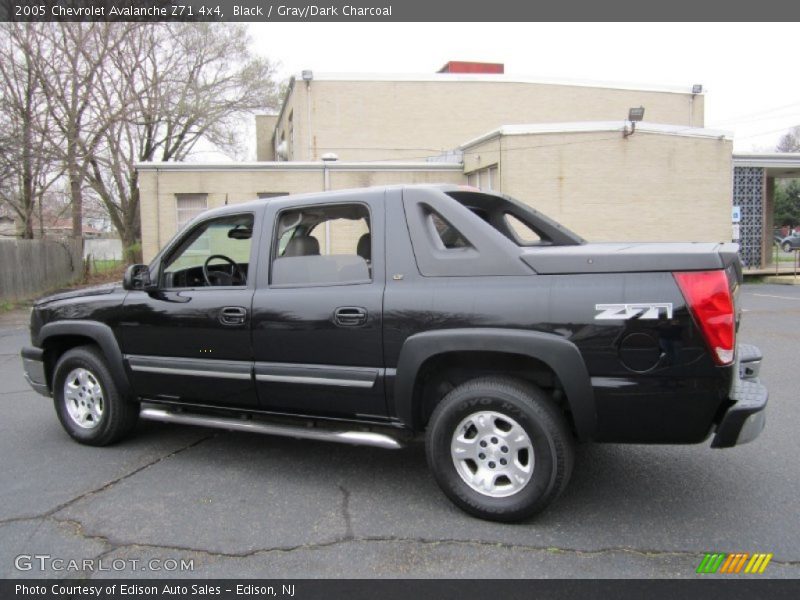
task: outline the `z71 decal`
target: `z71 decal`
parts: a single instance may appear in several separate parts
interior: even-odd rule
[[[673,313],[673,307],[672,303],[632,303],[630,304],[596,304],[595,309],[601,312],[595,316],[595,320],[624,320],[637,318],[644,320],[658,320],[662,315],[671,320]]]

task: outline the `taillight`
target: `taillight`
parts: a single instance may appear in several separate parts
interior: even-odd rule
[[[711,350],[715,363],[722,366],[731,364],[734,358],[735,342],[735,320],[733,303],[726,274],[722,269],[712,271],[688,272],[678,272],[673,274],[694,318]]]

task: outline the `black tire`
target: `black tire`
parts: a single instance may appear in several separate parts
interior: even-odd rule
[[[116,387],[103,357],[99,350],[92,346],[81,346],[68,351],[61,356],[56,365],[53,378],[54,405],[59,419],[66,432],[74,439],[83,444],[95,446],[104,446],[121,440],[131,432],[137,423],[139,412],[139,404],[122,397]],[[83,411],[86,416],[85,421],[73,416],[72,413]],[[85,399],[93,408],[100,407],[92,413],[86,408]],[[70,391],[66,391],[67,379],[71,374],[73,380],[70,384]],[[82,386],[77,376],[84,376],[86,385]],[[99,395],[95,392],[99,386]]]
[[[502,522],[514,522],[526,519],[543,510],[559,496],[569,481],[574,460],[573,437],[562,413],[547,395],[535,386],[524,381],[502,377],[488,377],[468,381],[449,392],[436,407],[429,421],[426,439],[426,452],[429,466],[439,486],[452,502],[468,513],[483,519]],[[492,427],[504,426],[514,422],[524,430],[529,439],[522,444],[530,444],[533,454],[529,479],[523,484],[513,481],[501,474],[493,475],[492,491],[483,493],[475,490],[463,477],[470,477],[465,468],[480,467],[506,469],[492,462],[492,457],[465,461],[459,461],[460,468],[451,454],[451,444],[458,429],[466,439],[473,425],[462,426],[475,417],[492,413],[501,415]],[[497,453],[505,447],[501,436],[499,443],[490,438],[486,440],[495,456],[509,456]],[[510,484],[505,492],[493,482],[503,483],[503,477]],[[481,438],[476,437],[468,442],[481,444]],[[503,497],[492,496],[497,493],[510,494]],[[528,454],[520,454],[522,463]],[[517,485],[523,485],[520,489],[513,491]],[[465,475],[459,474],[459,467]]]
[[[788,242],[787,242],[782,245],[782,247],[783,251],[789,253],[787,252],[791,252],[792,248],[791,244]]]

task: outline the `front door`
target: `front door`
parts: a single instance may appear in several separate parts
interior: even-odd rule
[[[178,402],[230,406],[255,407],[257,403],[252,377],[252,353],[250,327],[255,267],[251,256],[254,215],[249,212],[213,218],[200,222],[182,236],[165,255],[160,265],[158,291],[130,291],[124,303],[124,318],[121,324],[123,347],[127,366],[137,395],[147,398]]]
[[[275,203],[266,214],[264,238],[274,240],[261,249],[268,264],[262,263],[253,306],[253,339],[256,387],[262,409],[287,413],[369,418],[386,416],[382,343],[382,306],[385,281],[383,261],[383,207],[362,192],[356,201],[343,192],[322,204],[299,204]]]

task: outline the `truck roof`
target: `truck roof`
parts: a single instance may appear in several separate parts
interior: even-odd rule
[[[474,187],[444,184],[403,184],[387,185],[358,188],[341,189],[326,191],[308,192],[275,197],[267,199],[256,199],[240,203],[232,204],[207,210],[202,213],[203,218],[225,215],[250,208],[255,209],[263,207],[267,204],[276,205],[280,208],[282,204],[293,204],[298,200],[328,198],[334,200],[341,196],[343,200],[357,200],[360,196],[373,195],[377,192],[382,192],[401,189],[432,189],[444,192],[471,191],[478,193],[486,193]]]

